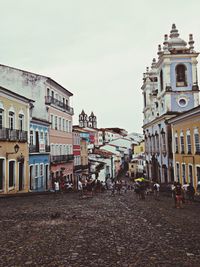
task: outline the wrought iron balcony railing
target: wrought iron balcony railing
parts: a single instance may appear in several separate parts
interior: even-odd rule
[[[40,149],[39,146],[34,145],[30,145],[29,148],[29,153],[35,153],[46,152],[50,152],[50,146],[49,145],[45,145],[45,149],[43,150]]]
[[[73,161],[74,157],[74,155],[58,155],[54,156],[51,156],[51,163],[53,164],[62,163],[66,163],[72,161]]]
[[[27,142],[28,138],[27,131],[23,131],[19,130],[6,128],[2,128],[1,130],[0,128],[0,140],[3,141],[14,141],[23,142]]]
[[[50,104],[56,105],[56,106],[61,108],[68,112],[71,115],[75,114],[74,113],[74,109],[63,102],[62,102],[51,96],[45,96],[45,104],[47,104],[52,105]]]

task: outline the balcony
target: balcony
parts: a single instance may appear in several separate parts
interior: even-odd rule
[[[73,161],[74,157],[74,155],[57,155],[55,156],[51,156],[51,162],[52,164],[65,163],[72,161]]]
[[[30,145],[29,148],[29,153],[43,153],[41,152],[46,153],[50,152],[50,146],[46,145],[45,146],[45,150],[41,150],[39,147],[39,146],[34,145]]]
[[[76,171],[80,170],[81,172],[82,168],[82,165],[75,165],[74,168],[75,172]]]
[[[23,142],[27,142],[28,138],[27,131],[23,131],[14,129],[12,130],[8,128],[3,128],[1,129],[0,130],[0,140],[3,141],[14,141]]]
[[[68,112],[70,115],[74,115],[74,109],[71,107],[65,104],[65,103],[58,100],[51,96],[45,96],[45,104],[51,105],[52,104],[63,109],[63,110]]]

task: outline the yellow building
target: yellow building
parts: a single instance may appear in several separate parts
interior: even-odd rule
[[[200,106],[192,109],[168,121],[170,122],[172,127],[172,136],[173,154],[174,176],[176,181],[180,181],[183,185],[184,182],[192,183],[195,189],[196,189],[198,181],[200,183]]]
[[[29,119],[29,112],[32,101],[28,99],[10,91],[0,86],[0,194],[4,194],[22,192],[27,192],[29,187],[28,183],[29,171],[28,162],[29,158],[28,143]]]
[[[141,141],[139,144],[134,146],[134,155],[138,155],[139,154],[144,153],[145,148],[144,143],[144,141]]]

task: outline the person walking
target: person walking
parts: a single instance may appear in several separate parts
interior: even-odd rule
[[[176,208],[182,208],[183,191],[180,183],[178,181],[175,187],[176,204]]]
[[[83,195],[83,186],[81,180],[78,181],[78,187],[79,197],[80,199]]]
[[[159,198],[160,186],[158,182],[155,182],[153,186],[154,192],[154,196],[155,200],[159,200]]]
[[[57,181],[54,182],[55,193],[58,193],[59,191],[59,182]]]
[[[194,199],[195,190],[191,182],[190,184],[189,182],[189,186],[187,188],[188,202],[191,203],[195,200]]]

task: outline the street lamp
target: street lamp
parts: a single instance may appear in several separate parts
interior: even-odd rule
[[[20,148],[18,144],[17,143],[14,147],[14,152],[6,152],[6,159],[8,159],[8,155],[13,154],[17,154],[19,150],[19,148]]]

